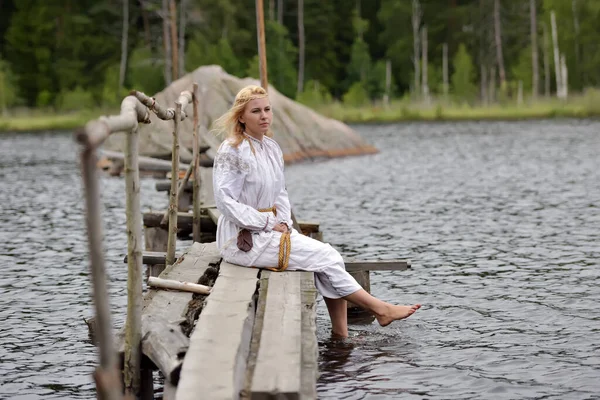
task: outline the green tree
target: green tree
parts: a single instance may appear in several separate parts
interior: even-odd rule
[[[476,92],[476,88],[473,82],[474,74],[473,68],[474,69],[472,60],[464,44],[460,44],[458,50],[453,60],[453,67],[454,71],[451,78],[452,86],[452,91],[455,97],[461,100],[472,101]]]

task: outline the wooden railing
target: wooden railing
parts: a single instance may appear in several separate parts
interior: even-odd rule
[[[96,317],[96,333],[98,340],[100,363],[94,374],[98,398],[114,400],[123,398],[117,355],[111,330],[112,326],[107,288],[105,262],[102,243],[103,239],[99,188],[97,172],[97,150],[112,133],[126,132],[124,165],[125,173],[127,231],[128,243],[127,259],[128,269],[127,292],[128,299],[125,333],[125,349],[123,378],[126,393],[137,397],[140,392],[142,284],[142,217],[140,208],[139,151],[139,139],[138,128],[140,123],[150,123],[150,110],[162,120],[174,120],[170,200],[168,212],[169,228],[167,263],[172,264],[175,260],[176,245],[179,166],[179,123],[187,117],[185,110],[190,103],[194,103],[193,146],[194,158],[191,169],[194,177],[194,201],[199,202],[200,178],[198,156],[198,111],[197,84],[194,83],[193,90],[181,93],[173,108],[164,108],[153,99],[140,92],[134,91],[122,101],[120,114],[101,118],[88,122],[85,127],[75,133],[75,140],[81,144],[81,166],[86,206],[86,220],[93,288],[93,295]],[[195,211],[193,225],[200,236],[200,218]],[[199,204],[193,210],[199,209]]]

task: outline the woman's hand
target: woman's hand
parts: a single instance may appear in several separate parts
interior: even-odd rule
[[[283,233],[288,232],[288,228],[286,224],[284,223],[277,223],[273,228],[274,231],[277,231]]]

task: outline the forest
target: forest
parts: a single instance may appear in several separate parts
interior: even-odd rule
[[[600,83],[600,0],[264,0],[269,83],[287,96],[312,106],[335,102],[350,107],[388,103],[399,99],[427,105],[443,102],[473,106],[531,103],[545,99],[565,99],[590,93]],[[152,94],[161,90],[173,80],[203,65],[218,64],[231,75],[258,77],[257,38],[255,0],[0,0],[0,112],[5,116],[15,109],[44,109],[62,112],[84,109],[117,107],[124,94],[133,88]]]

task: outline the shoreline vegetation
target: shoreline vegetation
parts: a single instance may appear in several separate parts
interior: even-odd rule
[[[463,121],[501,121],[564,118],[587,118],[600,117],[600,92],[591,91],[584,95],[572,96],[568,100],[542,99],[535,102],[524,101],[522,105],[512,104],[477,105],[459,104],[448,102],[433,102],[429,105],[407,100],[392,100],[388,106],[380,102],[362,106],[348,105],[335,101],[308,106],[324,116],[336,119],[348,124],[376,123],[425,122],[436,121],[440,122]],[[67,112],[33,109],[23,109],[13,113],[9,112],[0,116],[0,132],[32,132],[56,130],[73,130],[83,126],[89,121],[104,115],[118,114],[118,109],[99,109]]]

